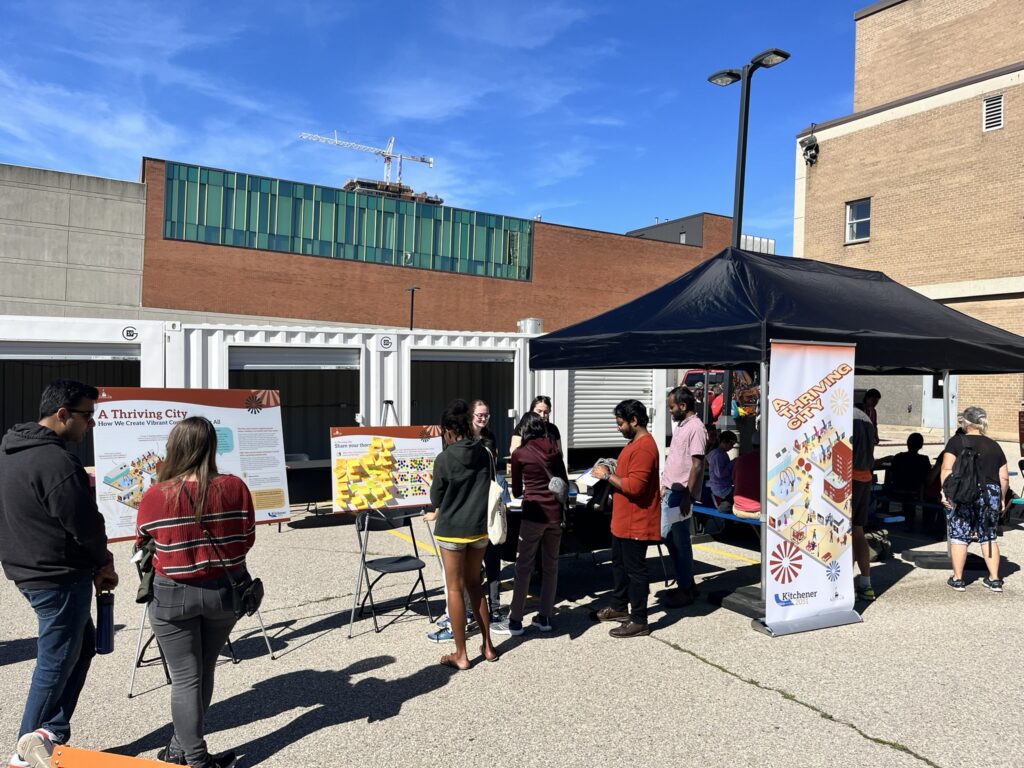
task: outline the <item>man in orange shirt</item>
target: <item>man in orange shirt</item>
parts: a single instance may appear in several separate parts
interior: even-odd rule
[[[610,606],[599,609],[594,615],[597,620],[622,623],[610,631],[611,637],[624,638],[650,635],[647,619],[647,603],[649,591],[646,557],[648,544],[660,540],[659,454],[657,444],[647,429],[649,418],[645,405],[638,400],[623,400],[614,410],[618,431],[629,441],[618,457],[615,474],[603,465],[594,469],[594,476],[608,481],[615,491],[611,523],[613,584]]]

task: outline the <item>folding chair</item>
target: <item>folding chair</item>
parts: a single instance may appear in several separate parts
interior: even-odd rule
[[[426,604],[428,620],[433,623],[423,572],[426,566],[424,561],[420,558],[412,523],[413,514],[402,516],[401,520],[387,521],[392,523],[397,522],[408,529],[408,537],[411,541],[414,554],[366,559],[370,528],[370,510],[357,513],[355,527],[360,549],[360,563],[353,600],[348,637],[351,638],[355,618],[364,614],[368,601],[375,632],[381,632],[384,627],[379,624],[377,608],[372,592],[374,586],[386,575],[417,572],[417,576],[400,612],[391,619],[385,627],[404,615],[420,597],[413,598],[418,587],[422,588],[422,601]],[[364,580],[366,585],[366,593],[361,596]],[[370,575],[371,571],[376,574],[371,581]],[[382,519],[389,519],[381,515]]]

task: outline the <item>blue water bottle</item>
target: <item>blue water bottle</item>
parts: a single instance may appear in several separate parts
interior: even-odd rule
[[[97,593],[96,599],[97,613],[95,632],[97,654],[110,654],[114,648],[114,594],[108,591]]]

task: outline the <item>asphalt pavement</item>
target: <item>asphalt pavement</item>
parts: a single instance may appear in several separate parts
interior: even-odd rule
[[[1018,565],[1024,556],[1024,530],[1012,528],[1000,540],[1004,555],[1005,593],[988,593],[975,572],[965,594],[947,588],[945,571],[916,569],[898,558],[876,565],[873,574],[878,600],[857,606],[864,614],[860,624],[773,639],[751,629],[750,620],[701,598],[691,607],[664,611],[652,600],[652,636],[619,641],[588,617],[610,588],[609,554],[562,558],[554,632],[499,638],[500,662],[483,663],[477,634],[469,638],[474,664],[469,671],[453,672],[437,662],[452,646],[428,642],[429,624],[421,606],[376,634],[368,617],[356,621],[352,640],[346,637],[359,551],[349,518],[329,517],[260,528],[249,566],[268,589],[262,612],[276,660],[270,659],[255,619],[242,619],[231,637],[240,663],[222,662],[206,727],[211,750],[235,749],[246,766],[583,766],[627,765],[761,766],[1019,766],[1024,764],[1024,681],[1017,672],[1023,651],[1024,583]],[[96,658],[74,719],[74,745],[151,758],[169,737],[169,691],[159,664],[147,664],[137,671],[134,698],[127,696],[141,614],[127,542],[113,545],[124,583],[116,595],[116,651]],[[9,581],[0,585],[0,692],[0,730],[12,751],[33,665],[35,624],[30,607]],[[723,540],[700,543],[694,551],[703,594],[757,582],[759,570],[754,532],[736,530]],[[405,554],[412,546],[396,534],[381,530],[370,537],[371,554]],[[435,555],[424,552],[434,615],[443,609],[440,572]],[[378,597],[404,596],[413,577],[396,575],[380,583]],[[662,567],[653,548],[647,561],[655,590],[661,587]],[[897,547],[922,544],[941,551],[943,543],[897,537]],[[416,522],[416,538],[430,544],[423,522]]]

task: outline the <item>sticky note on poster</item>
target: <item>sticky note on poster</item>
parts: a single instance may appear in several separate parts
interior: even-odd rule
[[[234,451],[234,439],[233,432],[230,428],[224,427],[216,427],[215,430],[217,441],[217,454],[226,454]]]

